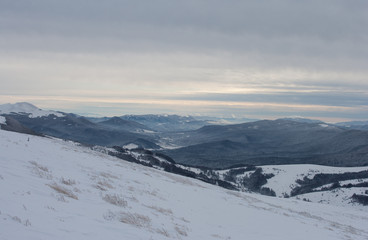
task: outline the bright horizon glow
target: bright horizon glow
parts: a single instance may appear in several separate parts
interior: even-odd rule
[[[133,114],[141,115],[148,114],[171,114],[214,117],[239,118],[267,119],[272,120],[279,118],[290,117],[299,117],[319,120],[324,121],[329,123],[333,123],[356,120],[357,119],[320,117],[308,116],[297,116],[292,114],[296,111],[312,111],[333,112],[337,110],[348,112],[354,112],[360,110],[349,107],[324,106],[320,105],[309,105],[287,104],[272,103],[242,102],[208,101],[178,100],[142,99],[97,99],[89,98],[53,97],[43,97],[21,96],[17,97],[7,96],[5,98],[17,101],[11,103],[22,102],[23,99],[29,99],[26,102],[33,104],[42,109],[60,111],[68,113],[74,113],[87,116],[109,117]],[[254,110],[257,112],[260,108],[278,113],[278,109],[282,109],[290,114],[269,117],[268,115],[252,114],[220,114],[215,111],[208,111],[204,114],[200,112],[203,108],[212,108],[217,109],[223,107],[227,107],[240,110],[241,113],[243,109]],[[153,106],[164,109],[172,109],[180,106],[183,111],[174,111],[170,110],[161,112],[149,111],[131,111],[129,112],[119,111],[119,105],[126,105],[126,104],[135,106],[140,105],[144,105],[143,109],[149,109]],[[81,105],[83,110],[83,108],[90,109],[91,112],[84,112],[79,110]],[[0,104],[6,104],[1,102],[4,99],[0,97]],[[59,103],[62,103],[61,108]],[[48,102],[47,105],[43,103]]]

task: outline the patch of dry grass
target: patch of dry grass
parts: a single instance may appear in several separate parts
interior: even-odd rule
[[[183,217],[181,217],[180,220],[186,223],[190,223],[191,222]]]
[[[32,166],[32,168],[33,172],[41,178],[45,178],[51,180],[53,178],[51,174],[51,171],[46,167],[41,165],[34,161],[29,161],[29,162]]]
[[[106,188],[104,187],[111,189],[115,188],[107,181],[105,180],[101,180],[97,182],[98,186],[99,184],[100,186]]]
[[[104,200],[109,203],[120,207],[127,207],[128,205],[127,201],[122,198],[121,196],[114,194],[115,195],[110,194],[106,194],[103,198],[103,200]]]
[[[16,216],[11,216],[11,219],[19,223],[21,223],[22,222],[20,218]]]
[[[172,215],[173,213],[171,209],[167,209],[155,206],[150,206],[144,205],[144,206],[152,209],[156,211],[157,212],[161,213],[165,215]]]
[[[103,187],[102,186],[97,184],[98,185],[93,185],[94,188],[95,186],[95,188],[100,190],[103,191],[107,191],[107,189]]]
[[[175,228],[176,231],[179,235],[184,236],[188,236],[187,231],[187,230],[184,226],[176,225]]]
[[[95,186],[94,184],[94,187],[102,191],[107,191],[107,189],[114,189],[114,188],[107,180],[103,179],[104,180],[99,180]]]
[[[120,211],[118,218],[120,222],[124,223],[138,227],[148,228],[151,224],[151,219],[147,216],[135,213],[121,212]]]
[[[71,179],[66,179],[62,178],[61,180],[61,184],[62,183],[66,185],[70,185],[69,186],[77,184],[76,183],[76,181]]]
[[[29,161],[32,165],[45,172],[49,172],[49,169],[46,167],[41,165],[34,161]]]
[[[167,232],[168,231],[163,228],[160,229],[156,229],[156,232],[164,236],[169,238],[170,236],[171,235]]]
[[[109,182],[111,182],[111,180],[102,179],[98,176],[95,176],[91,177],[91,180],[96,181],[98,182],[92,186],[102,191],[107,191],[109,189],[114,189],[113,185]]]
[[[129,199],[131,201],[138,203],[139,201],[136,197],[132,196],[128,196],[127,199]]]
[[[25,226],[27,227],[32,225],[30,221],[27,219],[23,221],[22,220],[22,219],[17,216],[14,216],[8,215],[12,220],[24,225]]]
[[[78,199],[77,195],[76,195],[70,190],[64,187],[57,184],[58,183],[54,183],[52,184],[47,184],[49,187],[53,189],[57,192],[70,198],[72,198],[78,200]]]
[[[109,221],[116,220],[126,224],[141,228],[146,228],[150,229],[151,225],[151,219],[147,216],[136,213],[122,212],[115,212],[109,211],[105,214],[104,215],[104,219]]]
[[[114,179],[118,179],[118,177],[116,177],[116,176],[106,172],[100,172],[100,176],[105,177],[103,178]]]

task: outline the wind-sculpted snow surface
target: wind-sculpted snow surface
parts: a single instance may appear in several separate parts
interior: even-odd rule
[[[293,200],[276,198],[227,190],[213,185],[128,162],[90,149],[71,142],[4,131],[0,131],[0,239],[131,239],[269,239],[325,239],[368,239],[368,222],[367,211]]]

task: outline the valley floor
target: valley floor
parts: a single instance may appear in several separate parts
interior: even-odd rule
[[[368,210],[362,210],[300,201],[293,199],[283,199],[227,190],[195,180],[134,164],[90,150],[75,143],[54,139],[32,136],[0,130],[0,239],[137,239],[283,239],[325,239],[368,239]]]

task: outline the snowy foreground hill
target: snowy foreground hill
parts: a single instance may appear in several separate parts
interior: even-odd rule
[[[0,130],[0,239],[159,239],[333,239],[368,239],[368,211],[322,204],[270,197],[227,190],[213,185],[135,164],[98,152],[71,142],[4,131]]]

